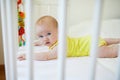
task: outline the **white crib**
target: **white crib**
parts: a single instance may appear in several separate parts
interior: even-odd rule
[[[96,55],[97,57],[97,50],[98,38],[100,34],[101,20],[102,11],[102,7],[104,2],[104,0],[95,0],[95,5],[93,21],[94,26],[93,24],[94,33],[91,35],[93,36],[91,50],[91,55],[90,57],[74,58],[75,59],[72,58],[66,59],[65,55],[66,51],[66,39],[65,41],[66,35],[68,33],[66,33],[67,19],[67,0],[59,0],[58,17],[58,21],[60,25],[59,30],[59,35],[58,60],[46,61],[47,62],[39,61],[33,61],[32,59],[32,55],[33,49],[32,44],[31,44],[33,39],[32,34],[32,29],[28,27],[32,25],[33,25],[32,22],[33,18],[32,14],[33,4],[32,0],[25,0],[25,4],[26,22],[26,42],[27,56],[27,60],[25,61],[20,62],[16,60],[17,46],[17,26],[17,18],[16,0],[1,0],[1,4],[2,30],[3,34],[4,50],[5,65],[6,73],[6,80],[120,80],[120,65],[119,60],[120,62],[120,56],[117,58],[113,60],[116,61],[116,65],[117,64],[114,68],[118,67],[118,69],[114,70],[109,68],[110,70],[107,71],[107,68],[103,68],[103,66],[106,64],[104,62],[106,61],[111,62],[111,60],[109,59],[98,59],[98,62],[97,60]],[[115,74],[111,73],[111,69]],[[98,70],[98,73],[96,73],[96,70]],[[113,63],[110,63],[110,67],[111,65]],[[70,67],[68,69],[68,66],[72,66]],[[100,65],[103,64],[105,64],[104,65]]]

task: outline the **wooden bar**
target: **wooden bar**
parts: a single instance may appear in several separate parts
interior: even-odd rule
[[[89,73],[90,77],[89,75],[89,80],[95,80],[96,73],[96,69],[97,59],[96,59],[98,51],[98,44],[100,32],[101,23],[101,19],[102,7],[102,2],[103,4],[102,0],[95,0],[95,6],[93,20],[93,29],[92,33],[93,31],[92,36],[92,41],[91,45],[92,43],[90,53],[91,60],[90,67],[90,75]]]
[[[59,0],[58,4],[59,2],[58,7],[58,21],[59,25],[58,30],[59,34],[58,37],[59,35],[58,40],[58,80],[65,80],[65,65],[66,51],[66,29],[67,25],[66,27],[67,12],[67,0]]]

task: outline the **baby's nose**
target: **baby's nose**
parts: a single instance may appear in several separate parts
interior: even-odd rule
[[[47,39],[48,41],[48,37],[44,37],[45,42]]]

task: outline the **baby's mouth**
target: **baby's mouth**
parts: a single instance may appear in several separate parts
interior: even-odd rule
[[[46,42],[46,45],[50,44],[50,42]]]

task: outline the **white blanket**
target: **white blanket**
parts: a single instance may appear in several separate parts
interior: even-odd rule
[[[89,76],[90,64],[90,57],[81,57],[75,58],[76,57],[72,58],[67,58],[66,61],[66,67],[65,71],[66,73],[66,79],[64,80],[89,80]],[[48,61],[33,61],[34,63],[34,71],[33,69],[34,76],[34,80],[57,80],[58,73],[56,72],[58,72],[57,67],[58,69],[57,62],[58,64],[57,60],[52,60]],[[116,66],[116,60],[114,63],[114,66],[111,66],[111,62],[112,60],[114,61],[114,59],[110,59],[110,62],[108,59],[104,59],[98,58],[98,63],[96,71],[96,80],[115,80],[115,74],[116,70],[114,69]],[[19,79],[17,80],[27,80],[27,62],[26,60],[24,61],[17,61],[18,73],[18,75]]]

